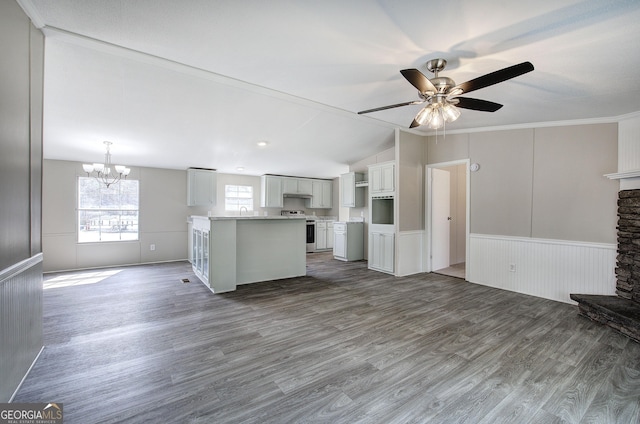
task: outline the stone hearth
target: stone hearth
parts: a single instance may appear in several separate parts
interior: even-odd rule
[[[640,343],[640,190],[625,190],[619,192],[618,205],[618,239],[616,275],[617,279],[616,288],[617,296],[590,295],[584,294],[571,294],[570,298],[579,303],[579,313],[593,320],[607,325]]]

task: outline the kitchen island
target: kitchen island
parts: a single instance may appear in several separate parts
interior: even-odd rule
[[[272,216],[252,216],[216,217],[192,216],[192,252],[194,273],[213,293],[222,293],[236,290],[237,285],[301,276],[306,275],[306,220],[302,217]]]

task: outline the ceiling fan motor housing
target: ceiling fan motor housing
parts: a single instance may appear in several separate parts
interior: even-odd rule
[[[455,86],[455,82],[450,78],[446,77],[437,77],[431,79],[432,84],[436,87],[438,95],[439,94],[446,94],[450,88],[451,88]]]

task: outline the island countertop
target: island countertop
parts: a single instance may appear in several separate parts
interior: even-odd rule
[[[202,219],[208,219],[212,221],[225,220],[278,220],[301,219],[305,219],[305,216],[288,216],[274,215],[262,216],[258,215],[234,216],[197,216],[195,215],[190,217],[193,219],[195,218]]]

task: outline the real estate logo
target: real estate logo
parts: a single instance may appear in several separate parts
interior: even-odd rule
[[[0,403],[0,424],[63,424],[63,403]]]

